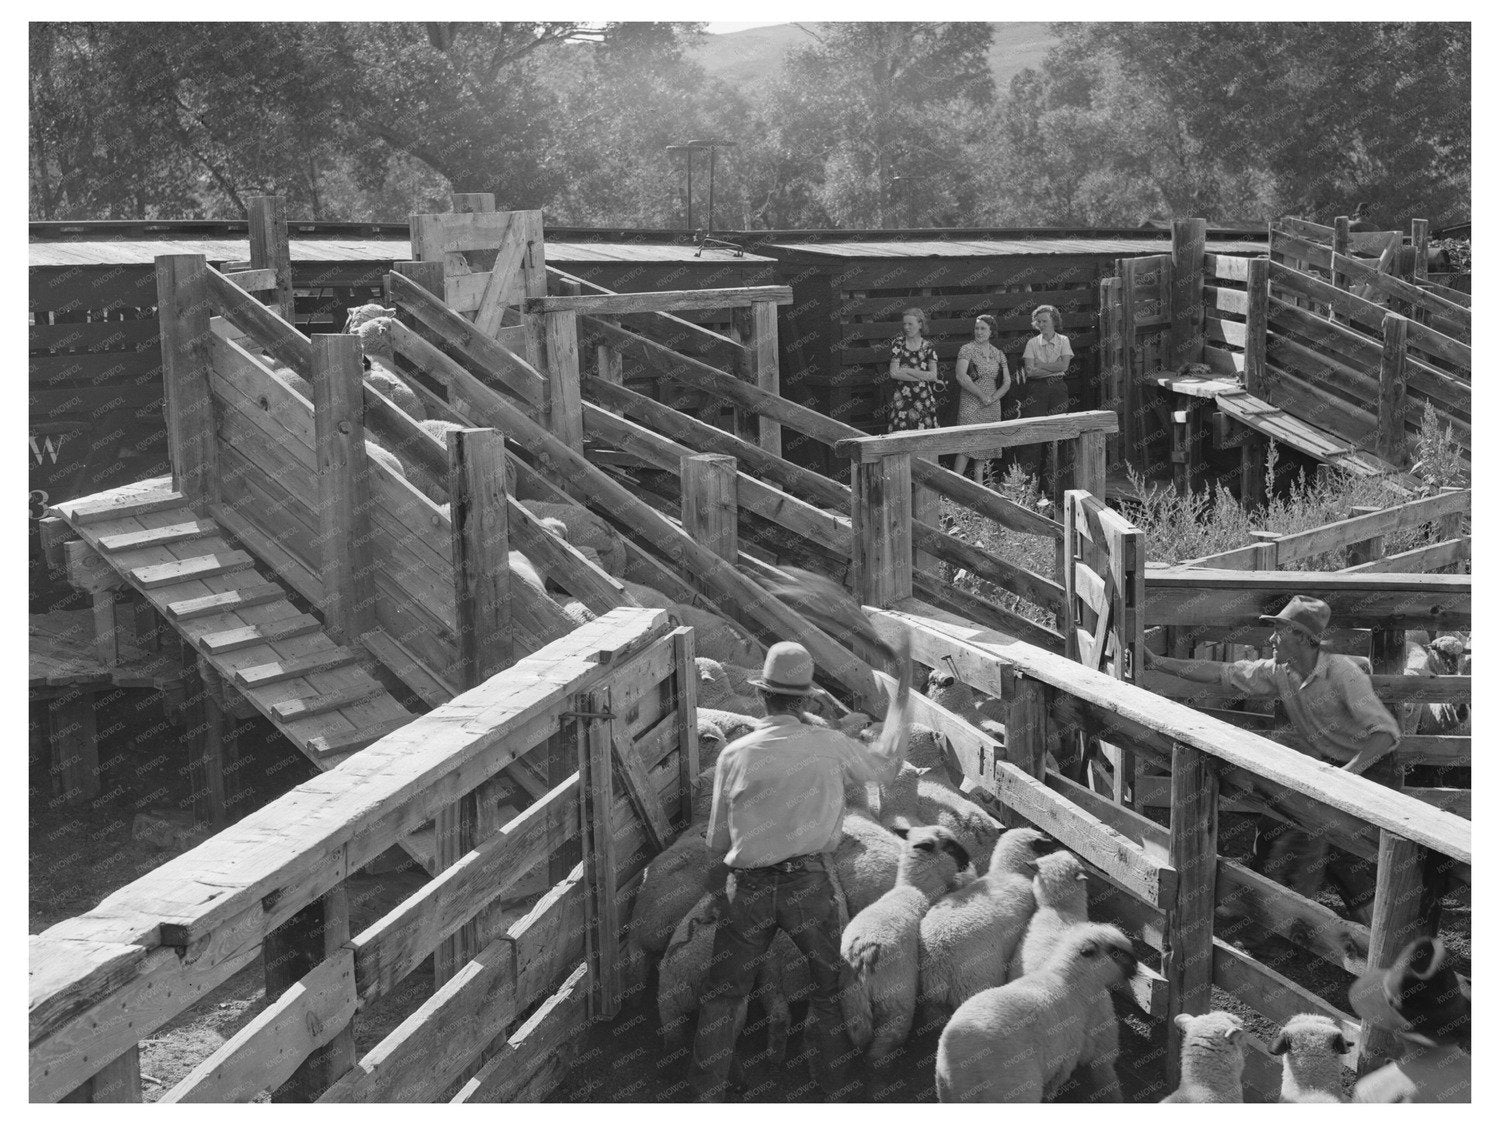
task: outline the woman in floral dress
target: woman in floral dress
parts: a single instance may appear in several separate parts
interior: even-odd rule
[[[992,342],[998,335],[998,326],[994,316],[982,315],[975,320],[974,339],[960,349],[957,359],[955,376],[961,392],[958,420],[959,425],[1002,421],[1003,399],[1012,384],[1004,353]],[[1001,457],[1000,449],[986,453],[975,453],[976,481],[984,482],[986,461]],[[961,453],[955,456],[954,471],[961,475],[965,473],[970,457]]]
[[[888,432],[938,428],[937,390],[940,383],[935,348],[924,337],[926,317],[921,309],[909,308],[903,314],[903,335],[892,340],[889,376],[897,382],[890,403]]]

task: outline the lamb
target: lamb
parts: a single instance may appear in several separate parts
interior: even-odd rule
[[[754,715],[725,711],[714,708],[700,707],[698,713],[700,719],[706,719],[717,727],[727,742],[731,742],[754,730],[759,719]]]
[[[845,900],[850,917],[855,915],[873,903],[895,884],[902,846],[900,838],[864,813],[850,810],[845,813],[843,825],[843,837],[833,856],[831,873]]]
[[[970,856],[951,831],[941,826],[897,830],[905,838],[895,886],[852,918],[842,936],[841,953],[853,974],[856,1021],[848,1030],[854,1047],[864,1049],[870,1065],[879,1066],[906,1041],[914,1015],[919,979],[919,934],[921,918],[959,872],[970,864]]]
[[[986,875],[938,900],[921,920],[921,1001],[929,1016],[943,1010],[954,1010],[979,992],[1005,984],[1012,956],[1037,905],[1031,884],[1040,857],[1059,849],[1056,841],[1033,828],[1015,828],[1001,835]]]
[[[754,714],[761,710],[758,694],[748,681],[756,674],[753,670],[699,656],[696,660],[699,679],[698,702],[703,706],[745,714]]]
[[[626,558],[624,543],[619,534],[601,517],[580,505],[534,500],[521,500],[521,505],[539,519],[549,517],[560,519],[568,529],[568,540],[580,548],[588,547],[598,553],[601,567],[613,577],[618,578],[624,573]],[[666,608],[664,605],[650,608]]]
[[[936,1086],[940,1102],[989,1102],[1036,1103],[1051,1097],[1076,1068],[1096,1030],[1092,1025],[1111,991],[1127,985],[1137,971],[1137,962],[1130,940],[1115,926],[1085,922],[1067,930],[1044,969],[998,987],[984,989],[960,1006],[942,1032],[937,1053]]]
[[[951,673],[935,669],[929,676],[927,695],[936,703],[983,730],[991,737],[1005,741],[1005,705],[1001,700],[987,696],[979,703],[974,690]],[[1060,772],[1057,755],[1061,747],[1060,737],[1054,731],[1048,741],[1046,767]]]
[[[986,871],[1003,827],[992,815],[965,797],[938,769],[923,769],[905,762],[894,780],[880,789],[880,821],[891,829],[902,823],[909,824],[940,825],[950,830],[971,856],[976,872]]]
[[[706,842],[706,824],[699,822],[650,861],[633,906],[630,928],[631,941],[646,953],[655,956],[663,954],[680,922],[691,911],[702,895],[702,887],[711,864]],[[700,785],[700,791],[706,789],[711,801],[712,779],[711,774],[706,786]]]
[[[1164,1103],[1243,1103],[1242,1078],[1245,1059],[1244,1027],[1239,1018],[1227,1012],[1214,1011],[1198,1016],[1179,1014],[1174,1021],[1182,1033],[1181,1075],[1178,1089],[1160,1100]]]
[[[1292,1016],[1270,1047],[1270,1054],[1282,1056],[1283,1071],[1280,1102],[1342,1103],[1347,1100],[1343,1094],[1343,1056],[1353,1048],[1337,1022],[1325,1015],[1305,1013]]]
[[[1039,907],[1028,923],[1023,940],[1011,966],[1009,979],[1013,980],[1044,967],[1065,930],[1088,920],[1087,874],[1080,860],[1070,852],[1059,851],[1038,860],[1038,871],[1033,880],[1033,894]]]

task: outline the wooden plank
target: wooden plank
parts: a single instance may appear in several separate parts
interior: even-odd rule
[[[252,269],[229,271],[226,267],[225,275],[228,280],[247,293],[259,293],[278,290],[277,271],[270,269]]]
[[[1420,287],[1382,273],[1375,268],[1355,258],[1343,255],[1335,256],[1293,235],[1273,233],[1272,250],[1283,252],[1307,252],[1313,264],[1337,270],[1350,281],[1366,285],[1382,296],[1390,297],[1441,316],[1452,317],[1467,328],[1469,321],[1469,310],[1428,292]]]
[[[149,590],[237,572],[253,567],[255,560],[243,551],[225,550],[174,562],[139,566],[128,569],[128,576],[140,587]]]
[[[402,729],[410,723],[414,717],[408,713],[384,721],[359,727],[336,735],[320,735],[307,739],[304,750],[311,755],[324,758],[355,753],[365,749],[384,738]]]
[[[341,646],[337,646],[312,653],[303,657],[276,661],[236,670],[234,676],[235,683],[242,688],[257,688],[304,676],[312,672],[327,670],[355,663],[361,658],[357,652]]]
[[[778,331],[776,303],[790,303],[789,299],[784,302],[757,300],[752,303],[749,348],[749,360],[750,372],[758,388],[770,395],[780,396]],[[763,416],[759,418],[759,446],[769,454],[780,456],[782,449],[781,427],[774,420]]]
[[[1383,324],[1383,337],[1379,381],[1379,420],[1374,451],[1383,459],[1399,467],[1405,467],[1407,460],[1406,416],[1407,408],[1406,363],[1407,319],[1393,314],[1387,317]]]
[[[284,199],[278,196],[257,196],[248,200],[250,266],[255,271],[272,271],[275,296],[273,303],[282,319],[290,325],[295,320],[295,303],[289,238]]]
[[[272,717],[282,723],[289,723],[353,706],[385,695],[385,689],[373,680],[366,684],[274,703],[271,707]]]
[[[1179,625],[1259,624],[1259,616],[1278,612],[1294,594],[1304,594],[1329,602],[1334,620],[1342,627],[1464,628],[1470,620],[1471,577],[1466,575],[1403,575],[1220,571],[1203,569],[1152,571],[1147,576],[1145,618],[1152,624]]]
[[[1430,573],[1470,560],[1472,556],[1472,545],[1470,537],[1464,537],[1448,540],[1343,568],[1335,573],[1348,574],[1395,573]]]
[[[579,348],[576,313],[569,311],[550,313],[545,318],[546,392],[544,414],[548,430],[571,448],[581,451],[583,430],[580,400]]]
[[[238,587],[229,591],[169,602],[165,606],[165,613],[176,622],[182,622],[205,616],[235,611],[286,599],[286,591],[278,585],[266,583]]]
[[[503,1046],[460,1090],[452,1100],[456,1103],[513,1103],[519,1101],[542,1101],[550,1091],[535,1084],[534,1076],[555,1056],[576,1043],[579,1031],[587,1019],[587,988],[588,966],[582,963],[567,977],[562,986],[507,1038]]]
[[[466,429],[447,434],[455,612],[458,629],[459,678],[461,689],[473,688],[514,661],[514,640],[510,626],[509,501],[505,483],[505,439],[493,430]]]
[[[105,552],[123,552],[151,546],[158,546],[204,538],[217,533],[219,529],[213,522],[196,519],[157,528],[100,536],[97,541],[98,548]]]
[[[1258,961],[1245,952],[1222,940],[1213,942],[1213,983],[1257,1011],[1270,1023],[1283,1024],[1299,1013],[1323,1014],[1338,1023],[1348,1039],[1353,1040],[1357,1033],[1357,1025],[1351,1016],[1319,996]]]
[[[1381,830],[1377,865],[1377,880],[1373,905],[1368,963],[1372,965],[1391,965],[1407,945],[1420,934],[1423,866],[1422,850],[1412,841],[1387,830]],[[1388,1058],[1400,1057],[1405,1045],[1394,1033],[1374,1027],[1367,1020],[1360,1030],[1359,1043],[1360,1070],[1365,1073]]]
[[[363,422],[362,353],[358,336],[317,334],[312,338],[311,378],[313,395],[321,576],[323,583],[322,608],[330,637],[347,643],[369,631],[375,624],[374,554],[371,542],[371,488]]]
[[[617,862],[615,830],[613,822],[613,763],[618,721],[613,712],[610,689],[578,696],[578,759],[585,880],[585,950],[590,972],[590,1016],[612,1018],[619,1012],[621,983],[618,958],[619,913],[616,896]]]
[[[354,951],[342,948],[279,996],[160,1098],[161,1103],[199,1102],[204,1103],[249,1102],[260,1092],[282,1086],[307,1056],[328,1043],[353,1019],[359,1002],[354,989]]]
[[[316,618],[306,614],[298,614],[266,624],[242,626],[206,634],[199,637],[196,644],[205,653],[216,656],[223,655],[246,648],[307,635],[321,631],[323,626]]]
[[[217,454],[209,384],[207,260],[197,255],[165,255],[156,260],[158,317],[161,333],[162,370],[167,418],[167,436],[175,489],[198,505],[217,501]]]
[[[886,435],[841,439],[834,444],[834,455],[864,464],[889,456],[902,453],[934,458],[943,454],[983,452],[987,450],[1075,439],[1087,433],[1109,434],[1119,432],[1119,417],[1112,411],[1082,411],[1043,417],[948,427],[932,430],[905,431]]]
[[[1180,1013],[1197,1014],[1210,1009],[1214,954],[1213,924],[1218,855],[1217,845],[1218,785],[1211,757],[1192,746],[1174,742],[1172,760],[1172,791],[1169,857],[1178,874],[1176,894],[1167,909],[1162,966],[1169,988],[1168,1085],[1175,1086],[1181,1074],[1171,1060],[1181,1058],[1181,1032],[1174,1019]]]
[[[875,461],[856,460],[851,474],[852,488],[854,549],[852,558],[855,595],[865,604],[885,607],[912,594],[911,473],[913,460],[909,454],[894,454]]]
[[[698,675],[694,655],[695,644],[693,630],[681,627],[672,634],[674,645],[674,695],[679,733],[678,756],[679,781],[678,786],[680,821],[684,827],[691,823],[691,812],[698,785],[699,761],[699,746],[696,723]]]
[[[682,498],[682,519],[684,530],[705,547],[729,562],[737,563],[739,555],[736,489],[738,466],[734,457],[712,454],[700,454],[681,458]]]
[[[652,312],[673,312],[712,308],[717,309],[752,307],[756,304],[787,305],[792,303],[792,288],[785,286],[761,286],[740,288],[673,290],[641,293],[591,294],[575,296],[534,297],[526,302],[527,313],[548,313],[568,311],[598,316],[614,316]]]
[[[1456,514],[1466,514],[1471,510],[1472,494],[1470,490],[1457,490],[1382,509],[1373,513],[1331,523],[1277,538],[1277,558],[1280,565],[1303,560],[1379,536],[1391,536]]]

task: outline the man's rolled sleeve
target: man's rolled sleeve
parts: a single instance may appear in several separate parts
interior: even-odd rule
[[[1278,695],[1278,687],[1275,676],[1276,665],[1274,659],[1259,659],[1225,663],[1220,674],[1220,684],[1225,689],[1248,697],[1269,697]]]
[[[705,841],[710,854],[722,861],[729,851],[731,844],[728,823],[728,799],[725,780],[725,759],[722,755],[716,764],[714,779],[714,790]]]

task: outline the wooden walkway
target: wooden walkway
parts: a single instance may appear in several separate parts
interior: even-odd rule
[[[315,617],[299,612],[281,584],[266,581],[254,566],[256,559],[233,546],[218,524],[195,513],[182,495],[171,490],[168,478],[159,478],[144,490],[140,485],[56,505],[53,510],[163,617],[222,679],[224,686],[241,694],[325,772],[416,718],[363,666],[371,661],[362,652],[335,643]],[[407,850],[430,871],[434,870],[435,851],[429,826],[407,838]]]

